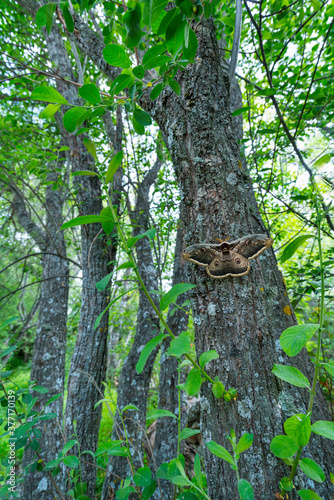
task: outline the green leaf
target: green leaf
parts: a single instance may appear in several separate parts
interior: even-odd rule
[[[179,357],[183,356],[182,355],[182,354],[186,354],[190,349],[190,338],[188,333],[186,332],[181,332],[176,338],[172,340],[170,346],[167,350],[167,355],[169,356],[173,355]]]
[[[36,386],[32,386],[33,390],[39,393],[43,394],[47,394],[49,391],[50,390],[46,388],[38,385],[34,385]]]
[[[287,458],[292,456],[298,451],[299,445],[292,439],[288,436],[283,435],[279,435],[274,437],[271,443],[270,448],[271,452],[278,458]]]
[[[244,479],[240,479],[238,482],[238,491],[240,496],[240,500],[253,500],[254,498],[253,490],[251,485],[248,481]]]
[[[155,492],[157,485],[156,481],[154,480],[153,480],[150,485],[143,488],[142,493],[142,500],[148,500],[152,497],[154,492]]]
[[[17,349],[17,346],[15,345],[13,345],[11,346],[6,349],[0,354],[0,358],[1,358],[8,355],[9,354]]]
[[[287,477],[283,477],[280,482],[279,485],[279,486],[281,489],[285,489],[287,491],[292,491],[292,490],[294,487],[293,482]]]
[[[189,373],[187,377],[186,381],[184,385],[184,389],[187,394],[191,396],[197,395],[199,393],[201,385],[203,380],[202,379],[201,372],[197,369],[193,368]]]
[[[166,32],[166,43],[168,51],[172,54],[175,55],[177,51],[181,48],[184,38],[184,29],[187,22],[184,20],[182,12],[173,17],[173,22],[169,23]]]
[[[156,337],[150,340],[145,346],[141,353],[138,361],[136,365],[136,370],[138,374],[142,373],[148,358],[152,352],[160,343],[164,338],[168,337],[168,335],[166,334],[161,334]]]
[[[129,452],[127,448],[128,447],[123,446],[122,448],[121,444],[117,444],[108,449],[107,454],[110,456],[120,456],[127,457],[129,456]]]
[[[219,357],[218,353],[214,349],[203,353],[202,353],[199,359],[199,364],[203,369],[206,364],[215,359],[218,359]]]
[[[136,289],[137,289],[137,287],[133,287],[133,288],[119,295],[111,301],[105,309],[97,318],[94,325],[94,329],[98,328],[102,319],[104,315],[111,306],[118,300],[123,296],[132,291]]]
[[[308,444],[311,434],[311,424],[310,417],[303,414],[298,414],[293,416],[286,420],[284,424],[284,429],[287,435],[293,439],[297,444],[301,446],[305,446]]]
[[[114,44],[110,44],[105,47],[103,51],[103,57],[109,65],[121,68],[129,68],[131,65],[131,61],[129,57],[123,48],[119,46]]]
[[[232,457],[228,451],[222,446],[213,441],[212,441],[205,443],[210,452],[217,456],[217,457],[221,458],[226,461],[232,465],[234,465],[234,461]]]
[[[204,7],[204,15],[205,19],[207,19],[211,16],[212,12],[212,7],[210,3],[209,2],[205,2]]]
[[[112,83],[111,87],[111,91],[115,94],[122,92],[125,88],[129,88],[134,82],[135,81],[134,77],[130,74],[129,74],[124,73],[115,78],[115,79]]]
[[[64,395],[62,393],[58,393],[60,394],[57,394],[48,399],[49,400],[45,403],[44,407],[45,405],[45,407],[49,405],[53,402],[60,398],[60,397]]]
[[[91,110],[86,110],[85,108],[81,107],[75,107],[70,109],[64,114],[63,119],[63,123],[65,128],[68,132],[72,133],[90,116],[91,112]]]
[[[117,267],[116,271],[124,269],[133,268],[137,267],[135,265],[135,264],[129,261],[127,262],[126,262]]]
[[[309,341],[319,328],[321,326],[318,324],[304,324],[300,325],[297,325],[287,328],[282,334],[280,338],[280,343],[283,350],[288,356],[292,357],[299,353],[305,345],[307,341]]]
[[[297,237],[288,244],[285,248],[281,256],[280,262],[282,264],[291,258],[298,248],[309,239],[314,237],[313,235],[309,234],[310,235],[305,235],[299,236]]]
[[[97,157],[95,145],[93,141],[92,141],[87,137],[86,136],[83,140],[83,143],[88,151],[93,157],[95,161],[97,161]]]
[[[64,446],[62,450],[62,453],[65,455],[76,443],[77,445],[77,441],[75,440],[71,440],[67,442]]]
[[[46,86],[38,86],[32,91],[31,96],[32,99],[41,101],[46,102],[58,104],[68,104],[68,102],[57,90],[52,87]]]
[[[20,316],[15,315],[17,316],[12,316],[8,318],[3,322],[1,323],[0,327],[1,329],[10,324],[14,322],[19,319],[20,319]]]
[[[169,82],[169,85],[175,93],[179,96],[181,91],[179,83],[175,80],[173,80]]]
[[[114,155],[109,165],[106,176],[106,184],[108,184],[112,179],[117,170],[121,164],[123,160],[123,155],[124,155],[123,151],[120,151]]]
[[[148,49],[144,55],[142,60],[142,64],[145,69],[147,69],[147,65],[149,65],[150,61],[155,58],[159,56],[166,51],[166,48],[165,43],[161,43],[154,45]]]
[[[140,25],[142,15],[140,3],[139,2],[135,4],[134,9],[128,9],[123,16],[123,24],[126,29],[127,34],[124,40],[125,45],[132,49],[137,46],[141,39],[142,31]]]
[[[295,386],[309,388],[309,382],[307,378],[303,375],[301,371],[294,367],[282,365],[278,365],[274,364],[272,371],[277,377]]]
[[[152,69],[155,68],[159,68],[163,65],[173,60],[168,56],[166,55],[159,55],[155,57],[152,57],[144,66],[146,70]]]
[[[140,124],[133,118],[133,121],[132,121],[135,132],[139,135],[144,135],[145,133],[145,127]]]
[[[114,272],[111,272],[103,278],[98,282],[96,283],[96,287],[98,290],[99,291],[103,291],[107,286],[110,280],[113,273]]]
[[[239,454],[250,448],[253,442],[254,435],[251,433],[244,433],[237,444],[236,449],[236,453]]]
[[[127,486],[126,488],[120,489],[116,491],[116,499],[119,500],[126,500],[129,498],[130,494],[136,491],[132,486]]]
[[[100,93],[97,87],[93,84],[87,84],[80,87],[78,92],[81,97],[89,102],[89,103],[94,104],[98,104],[101,102],[101,98]]]
[[[187,490],[179,494],[178,499],[179,500],[198,500],[198,497],[199,496],[195,495]]]
[[[172,483],[178,486],[189,486],[190,480],[188,480],[184,478],[181,476],[177,476],[172,479]]]
[[[45,466],[44,470],[47,471],[51,470],[58,466],[62,460],[63,459],[60,458],[53,460],[45,464]]]
[[[178,296],[190,290],[191,289],[196,287],[196,285],[185,283],[180,283],[175,285],[161,298],[160,303],[160,309],[161,311],[165,311],[168,307],[170,304],[175,303],[176,300]]]
[[[326,421],[316,421],[311,427],[312,432],[316,434],[320,435],[329,439],[334,440],[334,422]]]
[[[62,10],[66,26],[67,30],[71,33],[73,33],[74,29],[74,22],[71,14],[67,6],[63,4],[62,9]]]
[[[332,158],[333,155],[330,153],[328,154],[326,154],[319,158],[314,164],[315,167],[320,167],[330,162]]]
[[[297,490],[298,495],[303,499],[301,500],[322,500],[321,497],[311,490],[307,489]]]
[[[102,222],[113,222],[113,220],[108,217],[99,215],[89,215],[85,216],[80,216],[73,219],[63,224],[61,227],[62,230],[72,227],[78,226],[86,224]]]
[[[203,484],[201,466],[201,461],[200,457],[198,453],[196,453],[194,461],[194,470],[197,483],[201,490],[202,488],[203,490]],[[182,430],[181,434],[182,436],[182,432],[183,432]]]
[[[334,362],[331,362],[327,363],[322,363],[321,366],[324,367],[327,372],[333,377],[334,377]]]
[[[98,174],[96,172],[90,171],[77,171],[72,173],[72,176],[97,176]]]
[[[115,226],[112,214],[110,206],[103,208],[100,213],[100,216],[105,217],[108,219],[108,222],[104,221],[101,221],[101,224],[105,233],[108,235],[112,232]]]
[[[322,469],[316,462],[311,459],[307,458],[304,458],[299,461],[299,465],[300,467],[307,476],[313,480],[318,482],[321,483],[325,481],[325,474]]]
[[[258,90],[257,95],[260,96],[268,97],[269,96],[275,95],[277,89],[273,88],[268,88],[266,89]]]
[[[145,237],[148,237],[149,239],[153,239],[156,233],[156,229],[154,228],[150,228],[150,229],[143,233],[134,237],[130,237],[127,241],[127,245],[128,249],[131,249],[139,239],[141,239]]]
[[[143,24],[147,26],[151,26],[151,24],[154,24],[159,18],[161,14],[164,10],[168,2],[165,0],[154,0],[151,2],[147,2],[145,5],[143,19]]]
[[[232,117],[237,116],[243,113],[248,111],[250,108],[250,106],[245,106],[247,107],[243,107],[236,110],[232,113],[231,114]]]
[[[133,477],[133,480],[137,486],[143,487],[148,486],[151,484],[152,475],[151,470],[147,467],[142,467],[137,470]]]
[[[185,428],[181,430],[180,438],[181,440],[186,439],[194,435],[196,435],[200,433],[200,430],[198,429],[193,429]]]
[[[171,22],[174,18],[179,10],[178,8],[174,7],[174,8],[168,11],[161,21],[157,32],[157,35],[160,36],[166,33],[166,31]]]
[[[185,45],[185,40],[183,43],[183,54],[182,58],[185,59],[190,60],[188,61],[193,62],[195,58],[197,51],[198,45],[198,41],[195,33],[190,27],[189,32],[189,42],[187,48]]]
[[[151,125],[152,123],[152,121],[150,115],[146,112],[141,109],[136,108],[135,110],[134,108],[133,116],[136,121],[137,122],[141,125],[144,126]]]
[[[134,404],[130,404],[125,406],[124,407],[121,412],[121,414],[122,414],[127,411],[130,410],[136,411],[140,411],[137,406],[134,405]]]
[[[41,27],[46,26],[46,28],[49,35],[50,33],[52,28],[53,20],[53,14],[55,10],[56,4],[52,3],[48,3],[37,10],[35,19],[37,27]]]
[[[132,71],[135,76],[136,77],[141,80],[144,76],[145,74],[145,70],[142,65],[140,65],[133,68]],[[145,55],[144,56],[145,58]]]
[[[37,417],[36,416],[34,420],[36,421],[41,420],[49,420],[57,417],[58,416],[57,413],[51,412],[53,413],[47,413],[43,415]]]
[[[212,391],[215,397],[219,399],[223,397],[226,391],[224,385],[218,379],[212,386]]]
[[[159,96],[162,91],[164,87],[163,84],[157,84],[152,90],[150,94],[151,101],[157,98]]]
[[[72,455],[70,455],[62,458],[63,463],[68,467],[71,468],[75,468],[79,466],[79,460],[76,456]]]
[[[189,0],[184,0],[180,3],[179,4],[179,8],[181,12],[185,14],[186,17],[191,18],[193,15],[193,10],[194,4]],[[188,26],[190,25],[187,22]]]
[[[170,417],[178,419],[177,418],[177,416],[171,412],[167,410],[159,409],[148,410],[146,420],[151,420],[151,419],[155,420],[159,418],[166,417]]]
[[[54,116],[54,115],[58,110],[60,108],[61,104],[49,104],[39,115],[40,118],[50,118]]]

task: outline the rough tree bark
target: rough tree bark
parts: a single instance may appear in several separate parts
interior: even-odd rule
[[[161,349],[159,384],[159,399],[158,408],[167,410],[178,415],[178,392],[177,388],[178,382],[178,360],[174,357],[167,357],[166,352],[170,344],[170,338],[164,340]],[[154,445],[154,455],[156,468],[163,463],[169,461],[177,456],[178,424],[176,420],[172,418],[164,418],[157,421],[156,435]],[[185,262],[181,255],[184,248],[184,233],[185,231],[182,219],[182,213],[180,213],[180,219],[177,231],[174,259],[172,286],[185,281]],[[172,305],[169,310],[168,325],[175,335],[179,335],[183,331],[187,331],[189,316],[183,309],[177,309],[172,316],[170,313],[176,306]],[[160,480],[160,488],[165,500],[173,498],[175,487],[172,483],[165,480]],[[176,299],[176,303],[179,307],[185,302],[188,294],[182,294]],[[161,499],[160,492],[157,490],[153,498]]]
[[[66,246],[63,232],[59,230],[63,222],[62,213],[64,198],[64,189],[55,190],[49,185],[46,189],[45,203],[46,211],[46,219],[45,228],[39,227],[32,219],[26,207],[24,197],[17,187],[13,187],[14,196],[13,203],[16,215],[21,225],[35,241],[41,251],[53,253],[53,255],[48,254],[43,256],[42,261],[44,282],[42,284],[38,318],[34,343],[30,380],[48,389],[48,394],[33,393],[33,397],[39,397],[34,409],[41,412],[43,406],[50,397],[64,392],[65,365],[69,279],[69,264],[66,258]],[[63,395],[47,407],[46,412],[56,412],[59,418],[45,421],[37,427],[41,430],[40,446],[39,450],[44,461],[48,462],[56,458],[57,454],[63,448],[63,441],[60,429],[63,415]],[[42,472],[35,471],[28,474],[23,485],[23,497],[27,499],[38,498],[42,500],[48,500],[56,495],[55,491],[48,476]],[[23,458],[23,468],[36,461],[37,457],[32,449],[26,448]],[[48,174],[47,180],[55,182],[58,176],[57,170]]]
[[[135,470],[142,466],[146,436],[146,414],[148,393],[152,370],[156,354],[156,350],[151,354],[141,374],[136,373],[136,365],[142,350],[149,340],[156,336],[159,332],[159,321],[143,292],[140,289],[135,338],[130,351],[124,362],[119,379],[117,397],[117,406],[120,412],[123,407],[129,404],[134,404],[139,409],[138,413],[132,410],[124,412],[123,416],[132,451],[132,459]],[[134,237],[148,230],[150,226],[149,217],[149,193],[161,166],[161,162],[157,160],[155,164],[146,175],[142,182],[138,185],[135,209],[131,215],[131,220],[134,227]],[[140,274],[148,291],[157,290],[158,286],[157,274],[153,261],[151,245],[148,238],[144,237],[138,240],[136,244],[137,263]],[[112,489],[117,490],[120,485],[120,481],[114,479],[113,473],[125,479],[130,473],[127,459],[123,457],[112,457],[108,465],[108,469],[111,474],[106,478],[103,489],[102,498],[106,500],[112,495]],[[124,434],[120,418],[116,415],[114,425],[112,439],[124,439]],[[157,303],[156,295],[152,295],[153,300]]]

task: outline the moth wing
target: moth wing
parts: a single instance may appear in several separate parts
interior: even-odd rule
[[[221,255],[218,249],[219,245],[211,244],[202,244],[195,244],[190,246],[186,248],[182,255],[182,257],[186,260],[202,266],[206,266],[212,262],[215,257]]]
[[[233,252],[238,254],[250,260],[255,258],[264,252],[268,248],[273,245],[273,240],[264,234],[251,234],[230,243],[234,245]]]
[[[207,267],[207,274],[211,277],[215,279],[220,279],[225,278],[229,276],[236,277],[240,277],[245,275],[249,273],[250,268],[250,264],[248,259],[238,254],[233,254],[233,258],[230,260],[223,260],[220,256],[215,257],[211,263]]]

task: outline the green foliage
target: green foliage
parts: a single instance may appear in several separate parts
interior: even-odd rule
[[[160,307],[161,311],[165,311],[169,306],[170,304],[175,303],[176,300],[179,295],[188,291],[193,288],[195,288],[195,285],[184,283],[180,283],[175,285],[161,298],[160,303]]]
[[[316,324],[306,324],[304,325],[297,325],[290,327],[283,332],[280,338],[280,343],[283,350],[288,356],[292,357],[298,354],[300,351],[313,336],[318,330],[320,325]]]
[[[303,375],[301,371],[294,367],[282,365],[278,365],[274,364],[272,371],[277,377],[289,383],[298,387],[305,387],[305,388],[309,387],[309,382],[307,378]]]

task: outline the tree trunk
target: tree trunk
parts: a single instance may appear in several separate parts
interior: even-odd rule
[[[62,189],[53,190],[50,185],[46,189],[45,205],[46,209],[46,217],[45,234],[42,229],[35,225],[25,208],[24,200],[21,194],[16,191],[14,201],[15,208],[19,221],[36,241],[43,252],[49,252],[56,255],[44,255],[42,260],[43,270],[43,281],[39,306],[39,312],[33,351],[30,380],[48,389],[48,394],[33,393],[33,397],[39,397],[34,409],[40,412],[47,400],[58,393],[62,396],[47,407],[46,412],[54,412],[58,415],[57,419],[48,420],[37,426],[41,432],[39,452],[46,463],[56,458],[64,445],[61,433],[61,425],[63,413],[63,401],[65,370],[65,364],[69,278],[69,266],[66,257],[66,246],[63,232],[59,230],[62,224],[62,211],[64,199],[64,193]],[[35,471],[28,474],[23,485],[23,495],[27,500],[37,498],[47,500],[54,497],[56,493],[47,474]],[[37,456],[31,448],[26,448],[23,458],[23,467],[37,461]],[[55,171],[48,175],[47,180],[55,182],[59,174]]]
[[[290,386],[277,379],[271,372],[273,364],[285,362],[299,366],[310,380],[313,369],[305,349],[295,360],[287,360],[277,340],[284,329],[294,324],[295,320],[274,254],[271,248],[252,263],[250,273],[245,277],[211,280],[203,269],[191,264],[187,266],[190,280],[197,285],[192,294],[192,306],[194,317],[197,356],[210,349],[216,349],[220,357],[206,366],[211,377],[219,376],[227,388],[234,387],[238,390],[238,400],[231,402],[215,399],[207,382],[202,385],[201,397],[202,413],[202,433],[204,442],[213,440],[229,448],[225,435],[233,428],[238,438],[245,432],[254,432],[254,444],[240,461],[240,475],[253,485],[256,498],[273,498],[278,489],[278,482],[288,472],[283,463],[272,455],[269,448],[273,436],[283,433],[283,422],[294,413],[306,413],[308,398],[307,390]],[[198,26],[197,35],[199,43],[196,63],[177,75],[182,90],[180,97],[167,90],[153,103],[143,100],[142,104],[159,123],[176,169],[181,188],[187,245],[204,241],[213,243],[215,238],[237,237],[264,231],[250,182],[239,161],[239,153],[232,126],[229,107],[229,81],[222,68],[213,24],[209,20]],[[205,451],[205,459],[209,496],[214,500],[238,498],[235,473],[227,463]],[[334,456],[328,441],[313,435],[305,454],[314,458],[328,472]],[[312,421],[327,418],[324,401],[319,391]],[[315,486],[316,491],[327,499],[332,498],[328,484]],[[298,476],[297,485],[310,484],[306,477]]]
[[[159,399],[158,408],[167,410],[178,415],[178,374],[177,370],[178,366],[178,360],[174,357],[165,355],[170,343],[170,338],[166,338],[163,343],[161,350],[159,384]],[[177,456],[178,428],[177,420],[172,418],[163,418],[157,420],[156,435],[154,445],[154,467],[159,467],[163,462],[168,462]],[[184,226],[182,220],[182,214],[180,214],[180,220],[177,231],[174,261],[172,286],[185,281],[185,262],[181,255],[184,248]],[[177,309],[172,316],[171,311],[176,307],[172,305],[169,310],[168,325],[175,335],[179,335],[183,331],[187,331],[189,316],[183,309]],[[173,498],[175,487],[171,482],[160,479],[160,487],[165,500]],[[186,301],[188,294],[182,294],[176,299],[176,303],[179,307]],[[154,498],[161,498],[159,491],[156,491]]]
[[[146,435],[146,414],[148,393],[152,370],[156,354],[156,350],[151,354],[141,374],[136,373],[136,365],[142,350],[149,341],[159,333],[159,321],[143,292],[140,289],[135,338],[130,351],[123,364],[118,384],[117,405],[119,412],[128,404],[134,404],[140,411],[127,410],[122,416],[125,420],[125,424],[130,444],[132,459],[135,471],[142,466],[144,454]],[[149,194],[150,188],[155,180],[162,163],[157,160],[154,166],[139,185],[136,204],[132,219],[134,227],[134,236],[144,233],[149,227]],[[153,262],[151,246],[149,239],[145,237],[138,240],[136,244],[137,262],[138,268],[144,283],[148,291],[157,290],[158,286],[157,273]],[[120,485],[120,481],[114,478],[113,474],[125,479],[130,473],[129,465],[127,459],[123,457],[112,457],[107,468],[111,474],[106,477],[103,489],[102,498],[107,500],[113,490],[117,490]],[[125,439],[121,421],[117,413],[114,424],[112,439]],[[156,295],[152,295],[153,300],[157,303]]]

